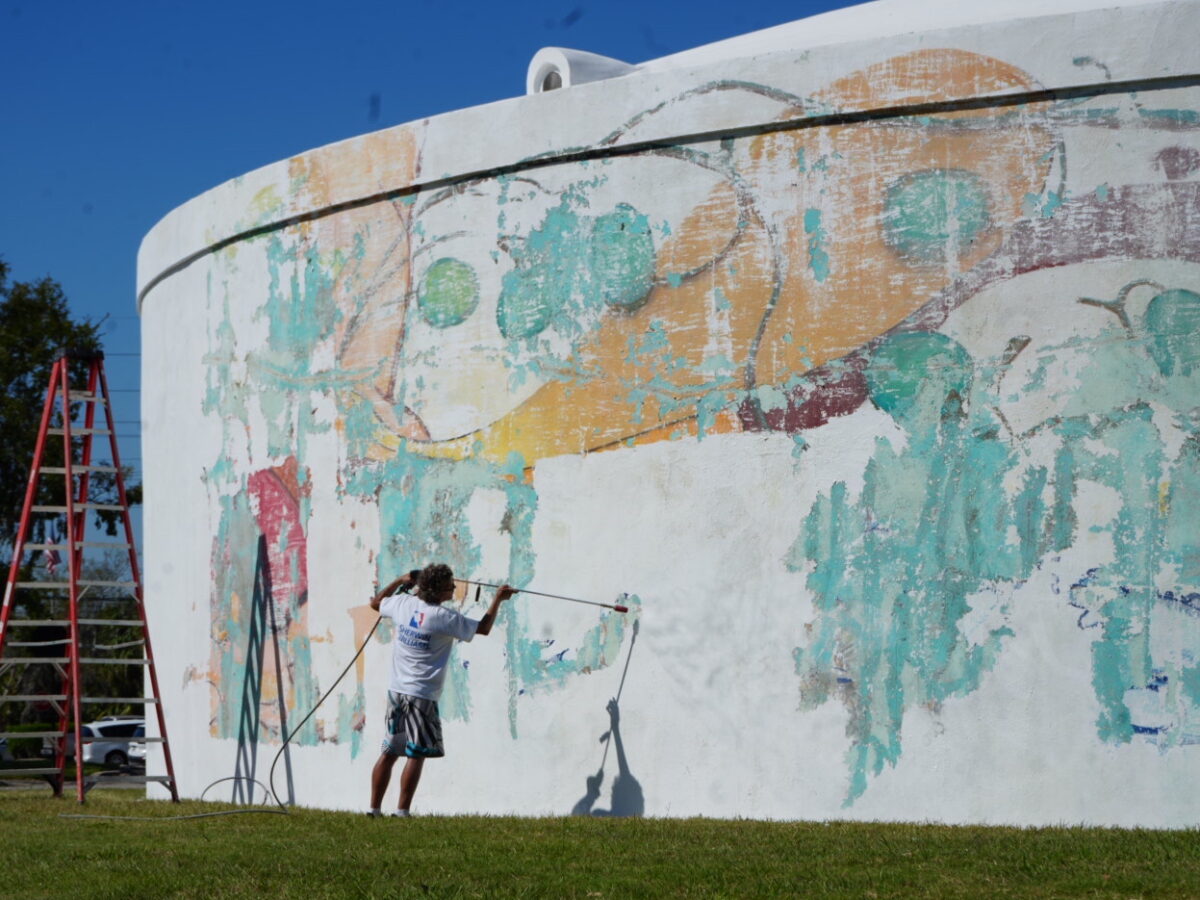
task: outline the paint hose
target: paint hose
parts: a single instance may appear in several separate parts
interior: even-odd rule
[[[290,815],[290,811],[280,799],[274,787],[274,776],[276,765],[292,739],[315,713],[338,685],[361,655],[380,624],[382,617],[378,617],[353,657],[334,682],[297,726],[290,731],[272,761],[267,785],[245,776],[223,777],[208,784],[201,793],[201,799],[214,785],[228,781],[247,780],[266,788],[278,808],[248,807],[214,812],[174,816],[121,816],[86,814],[60,814],[60,818],[77,819],[141,821],[178,821],[245,814],[261,814]]]
[[[379,616],[352,658],[328,689],[296,727],[290,731],[272,760],[267,787],[278,808],[249,807],[215,812],[165,817],[118,816],[79,814],[60,814],[60,818],[81,819],[153,821],[178,821],[243,814],[290,814],[288,808],[279,798],[274,786],[274,777],[277,764],[291,741],[337,687],[362,654],[383,619]],[[628,611],[628,607],[620,604],[610,604],[522,589],[518,592],[608,608],[623,613]],[[216,784],[233,780],[249,780],[263,787],[261,783],[242,776],[232,776],[215,780],[206,786],[201,794],[201,798]],[[502,586],[483,582],[455,579],[464,583],[477,585],[476,603],[483,587],[498,588]]]

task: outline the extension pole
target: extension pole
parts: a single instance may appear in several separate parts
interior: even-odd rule
[[[628,613],[628,607],[620,604],[610,604],[525,589],[514,589],[515,592],[556,599],[577,603],[591,605],[611,609],[621,613]],[[498,589],[504,585],[476,581],[455,577],[455,581],[478,586]]]

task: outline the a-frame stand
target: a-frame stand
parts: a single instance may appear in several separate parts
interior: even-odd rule
[[[0,703],[7,714],[0,717],[0,736],[9,740],[42,739],[45,762],[0,761],[0,779],[35,775],[49,780],[57,796],[62,793],[67,760],[74,755],[76,792],[80,804],[92,786],[137,783],[160,783],[179,801],[143,600],[143,592],[102,353],[65,354],[54,365],[44,407],[0,616],[0,686]],[[113,665],[146,667],[151,696],[110,698],[88,688],[89,674]],[[131,581],[91,580],[83,575],[85,550],[127,551]],[[84,706],[143,709],[150,704],[157,715],[158,737],[134,734],[139,716],[111,716],[87,728]],[[126,741],[161,743],[166,774],[133,773]],[[57,728],[33,731],[12,730],[11,724],[28,705],[57,713]],[[88,521],[100,512],[118,513],[124,540],[88,540]],[[41,551],[48,563],[46,580],[20,580],[25,553]],[[93,478],[109,478],[116,491],[117,504],[92,501]],[[62,465],[47,465],[50,436],[62,438]],[[115,737],[104,732],[116,732],[119,749],[108,750],[104,759],[87,747]],[[86,390],[71,390],[70,375],[73,361],[78,372],[87,366]],[[103,461],[104,442],[95,438],[108,438],[109,460]],[[67,580],[53,580],[63,563]],[[87,592],[103,590],[102,601]],[[61,502],[47,502],[47,496],[62,497]],[[50,490],[40,488],[44,477]]]

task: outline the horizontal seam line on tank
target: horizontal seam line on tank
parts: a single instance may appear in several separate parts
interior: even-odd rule
[[[499,177],[558,165],[637,155],[651,150],[813,128],[836,126],[949,112],[1018,106],[1052,100],[1072,99],[1130,92],[1165,90],[1200,85],[1200,73],[1028,91],[1008,94],[892,106],[877,109],[796,117],[774,122],[650,140],[616,146],[590,147],[580,150],[557,151],[504,165],[416,183],[333,204],[281,219],[233,234],[187,256],[161,271],[138,293],[137,306],[139,312],[147,295],[163,282],[205,256],[216,253],[234,244],[277,231],[348,211],[398,199],[423,192],[483,179]]]

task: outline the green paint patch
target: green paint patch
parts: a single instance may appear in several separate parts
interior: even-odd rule
[[[636,309],[645,304],[653,283],[655,267],[655,253],[647,217],[626,204],[619,204],[614,212],[599,217],[594,222],[591,243],[590,271],[598,283],[596,287],[601,301],[609,306],[628,311]]]
[[[885,241],[901,256],[925,263],[940,262],[964,255],[991,224],[991,202],[986,182],[976,173],[957,169],[932,169],[905,175],[887,190],[883,223]]]
[[[427,271],[418,291],[418,307],[424,319],[436,328],[446,328],[461,324],[475,311],[479,302],[479,283],[474,270],[467,264],[452,258],[442,258],[433,263]]]
[[[923,398],[938,398],[938,410],[951,393],[963,394],[972,378],[972,367],[969,355],[957,342],[939,333],[918,332],[896,335],[883,342],[872,355],[866,374],[869,396],[881,410],[901,419]]]
[[[516,266],[504,276],[497,312],[497,325],[508,340],[528,340],[550,327],[573,341],[597,327],[601,310],[609,308],[631,311],[644,304],[652,287],[655,268],[655,252],[648,219],[629,204],[619,204],[612,212],[596,217],[577,212],[570,193],[560,205],[549,211],[540,226],[521,241],[515,241],[511,253]]]
[[[1200,369],[1200,294],[1184,289],[1175,289],[1160,293],[1151,300],[1145,315],[1145,328],[1150,341],[1149,350],[1160,372],[1167,377],[1176,374],[1187,376]]]
[[[1200,709],[1200,665],[1184,668],[1180,674],[1180,682],[1185,695],[1192,706]]]

